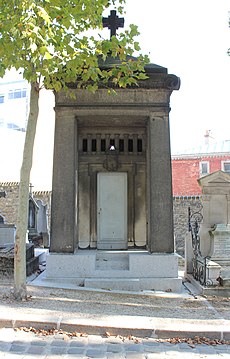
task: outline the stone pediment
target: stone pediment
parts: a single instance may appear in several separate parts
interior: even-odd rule
[[[230,174],[227,173],[222,171],[217,171],[213,173],[199,179],[198,182],[202,189],[202,194],[206,194],[225,195],[230,195]]]
[[[198,182],[201,187],[211,185],[211,186],[220,184],[229,183],[230,185],[230,174],[227,173],[220,170],[203,177],[199,179],[198,178]]]

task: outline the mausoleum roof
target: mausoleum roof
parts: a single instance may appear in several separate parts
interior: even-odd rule
[[[148,78],[143,80],[138,80],[138,88],[155,89],[165,89],[171,91],[175,90],[179,90],[180,86],[180,78],[172,74],[168,74],[168,70],[164,67],[153,63],[149,63],[145,65],[145,72]],[[121,61],[119,57],[108,57],[104,62],[102,58],[103,57],[99,57],[98,62],[99,67],[103,70],[109,70],[110,68],[124,64],[125,61]],[[78,81],[74,83],[69,83],[68,86],[70,88],[77,88]],[[137,61],[137,58],[130,56],[126,56],[126,63],[130,60]],[[111,82],[109,82],[108,85],[110,87],[118,88],[118,86]],[[136,87],[134,85],[130,87]],[[104,84],[103,87],[104,89]]]
[[[107,57],[105,61],[104,61],[101,59],[99,59],[99,64],[100,68],[104,69],[108,69],[115,66],[120,65],[122,62],[119,57]],[[145,65],[145,69],[146,73],[162,73],[167,74],[168,72],[167,68],[161,66],[153,63],[149,63]],[[133,61],[137,61],[137,58],[132,56],[127,56],[126,59],[126,61],[132,60]]]

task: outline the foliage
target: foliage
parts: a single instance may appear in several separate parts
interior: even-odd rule
[[[23,154],[23,159],[20,174],[19,205],[15,245],[14,268],[14,275],[15,279],[14,292],[15,298],[21,300],[27,298],[26,287],[26,240],[28,212],[29,184],[32,162],[34,141],[39,110],[39,91],[42,86],[57,91],[68,88],[66,84],[77,81],[79,87],[94,91],[100,86],[105,86],[109,82],[117,86],[123,87],[134,84],[136,80],[146,78],[143,67],[148,58],[140,57],[134,62],[131,57],[127,62],[127,56],[132,54],[140,48],[134,38],[138,33],[136,26],[131,25],[130,29],[117,37],[113,36],[110,41],[89,34],[88,30],[101,28],[103,10],[118,2],[119,9],[122,13],[125,0],[10,0],[6,1],[0,0],[0,77],[4,76],[6,70],[13,68],[22,71],[23,77],[31,83],[30,108]],[[102,70],[99,66],[99,60],[105,61],[108,56],[120,59],[120,66]]]
[[[89,35],[89,30],[102,28],[102,11],[116,1],[110,0],[68,0],[64,2],[60,0],[20,0],[12,0],[6,1],[0,0],[0,76],[4,75],[5,70],[10,68],[23,69],[23,77],[30,82],[39,83],[43,81],[45,86],[56,91],[66,87],[66,83],[80,79],[79,86],[85,87],[91,90],[96,90],[99,83],[104,84],[109,80],[122,87],[135,83],[138,78],[144,78],[143,65],[148,59],[140,56],[138,61],[126,60],[126,55],[133,55],[134,51],[139,51],[139,45],[134,39],[138,32],[136,26],[131,25],[129,30],[110,40],[105,40],[97,36]],[[98,61],[101,57],[104,61],[108,55],[114,57],[119,57],[122,62],[121,67],[101,71],[98,65]],[[120,0],[118,4],[121,12],[124,0]]]

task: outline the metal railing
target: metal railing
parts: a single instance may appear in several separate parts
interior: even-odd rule
[[[200,282],[201,285],[205,286],[209,286],[213,285],[213,281],[209,277],[209,270],[208,265],[210,258],[209,256],[203,256],[201,252],[200,243],[200,237],[199,233],[200,225],[203,219],[202,211],[203,207],[201,204],[197,204],[192,212],[191,207],[188,207],[188,228],[191,233],[192,241],[193,256],[192,263],[192,274],[195,279]]]

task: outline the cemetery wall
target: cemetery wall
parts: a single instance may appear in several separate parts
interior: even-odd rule
[[[201,203],[200,196],[174,196],[173,198],[173,202],[174,224],[174,228],[175,248],[177,253],[183,256],[184,256],[185,250],[185,236],[188,230],[188,209],[190,206],[192,211]]]
[[[193,207],[200,203],[200,196],[173,196],[174,224],[175,248],[178,253],[184,256],[184,247],[185,235],[187,231],[188,227],[188,206]],[[0,181],[0,191],[6,191],[6,198],[0,198],[0,214],[4,216],[6,223],[11,224],[15,224],[17,219],[17,214],[19,195],[19,182],[9,182],[1,183]],[[43,204],[47,204],[48,224],[50,229],[51,198],[51,191],[34,191],[33,194],[35,200],[38,199],[42,200]]]
[[[6,193],[6,197],[1,197],[0,200],[0,213],[4,218],[5,216],[5,223],[10,224],[14,224],[16,223],[18,207],[19,195],[19,183],[17,182],[7,182],[1,183],[0,181],[0,191],[5,191]]]
[[[0,198],[0,213],[4,218],[5,216],[5,223],[10,224],[15,224],[17,220],[17,216],[19,197],[19,183],[17,182],[0,182],[0,191],[5,191],[6,193],[6,197],[4,197]],[[38,199],[42,200],[43,204],[48,206],[47,207],[48,223],[50,229],[50,219],[51,199],[51,191],[36,191],[32,193],[35,200]]]

